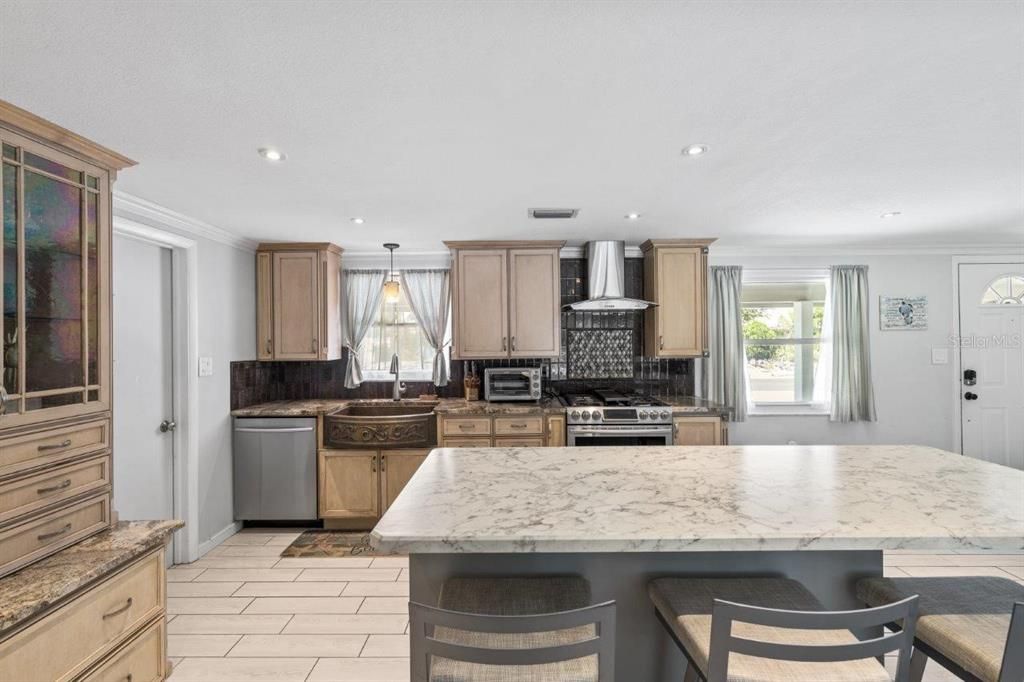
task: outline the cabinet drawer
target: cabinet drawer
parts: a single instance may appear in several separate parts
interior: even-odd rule
[[[156,682],[163,679],[163,671],[165,663],[164,643],[165,639],[165,628],[164,619],[160,618],[124,647],[83,678],[81,682]]]
[[[101,489],[110,484],[110,459],[108,454],[81,462],[75,462],[57,467],[47,472],[0,484],[0,523],[38,510],[61,501],[82,495],[90,491]]]
[[[447,418],[443,419],[442,435],[449,436],[490,435],[491,431],[491,422],[490,418],[484,417],[482,418],[465,418],[451,419]]]
[[[110,419],[102,419],[13,437],[0,441],[0,477],[28,469],[104,450],[110,446]]]
[[[109,525],[109,495],[105,494],[51,512],[43,516],[12,527],[0,533],[0,575],[5,575],[22,566],[80,540]]]
[[[453,448],[485,448],[492,447],[490,437],[483,437],[481,438],[446,438],[442,440],[442,447]]]
[[[543,435],[543,416],[525,416],[523,417],[496,417],[494,420],[494,431],[495,435]]]
[[[543,436],[521,437],[508,436],[495,438],[495,447],[542,447],[545,445]]]
[[[0,644],[0,679],[11,680],[64,682],[73,678],[112,650],[146,622],[162,614],[164,599],[164,577],[163,550],[150,555],[114,575],[48,616]]]

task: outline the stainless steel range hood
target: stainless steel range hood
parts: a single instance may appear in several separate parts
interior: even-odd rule
[[[642,310],[657,304],[652,302],[624,297],[624,275],[625,245],[623,241],[605,240],[587,242],[586,247],[588,266],[588,300],[569,304],[564,307],[582,311],[611,311]]]

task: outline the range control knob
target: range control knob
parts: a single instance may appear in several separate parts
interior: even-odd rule
[[[602,415],[600,411],[594,411],[593,414],[593,419],[594,421],[598,421],[602,419]]]
[[[645,411],[640,411],[638,415],[639,419],[644,420],[648,419],[648,413]]]
[[[581,416],[583,420],[589,420],[591,416],[590,412],[584,411]]]
[[[577,410],[573,410],[569,415],[570,419],[576,420],[580,418],[580,412]]]
[[[668,420],[670,417],[670,412],[666,411],[662,411],[659,416],[663,420]]]

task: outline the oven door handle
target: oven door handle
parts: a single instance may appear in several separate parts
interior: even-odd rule
[[[660,436],[671,435],[672,431],[671,427],[663,429],[628,429],[600,428],[600,430],[580,430],[570,426],[570,432],[577,437],[612,436],[617,435],[640,436]]]

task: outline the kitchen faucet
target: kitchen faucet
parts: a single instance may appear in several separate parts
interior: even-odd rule
[[[397,353],[392,356],[390,369],[390,373],[394,375],[394,378],[392,390],[392,398],[395,402],[401,400],[401,396],[406,392],[406,387],[404,383],[400,381],[399,364],[399,359]]]

